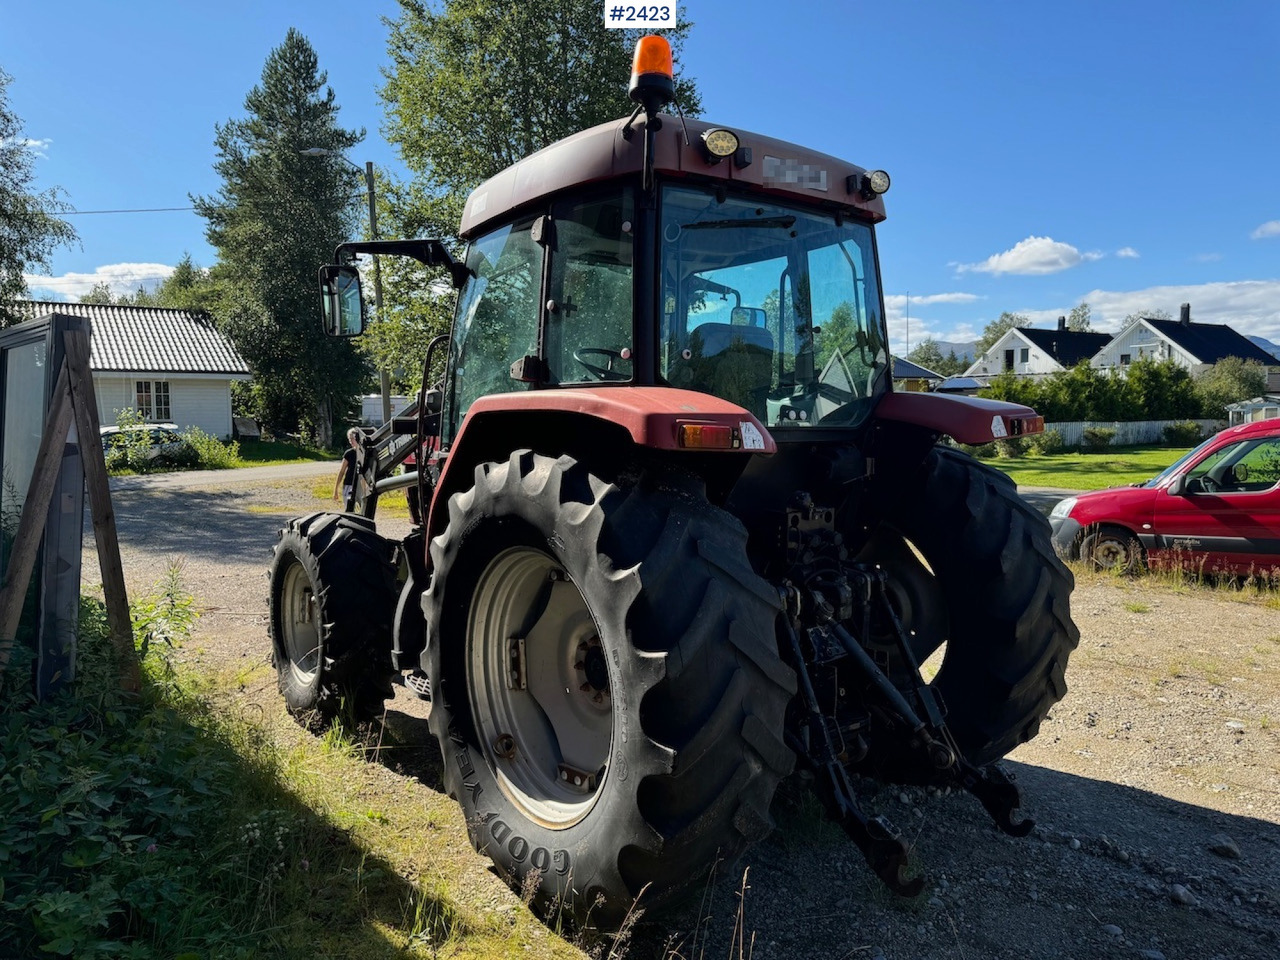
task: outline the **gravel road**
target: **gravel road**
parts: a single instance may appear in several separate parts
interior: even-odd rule
[[[773,808],[781,828],[677,912],[638,929],[629,956],[729,957],[744,869],[749,868],[741,914],[756,958],[1150,958],[1280,958],[1280,610],[1242,601],[1230,591],[1192,591],[1158,583],[1092,578],[1077,585],[1072,610],[1083,636],[1067,675],[1071,689],[1034,740],[1008,759],[1037,827],[1031,837],[1016,841],[997,832],[973,797],[865,784],[864,808],[890,817],[914,844],[914,859],[929,881],[922,897],[908,903],[884,892],[839,829],[822,821],[802,783],[787,783]],[[220,674],[260,661],[267,655],[265,567],[278,529],[286,517],[324,507],[310,492],[318,477],[333,478],[337,463],[116,480],[112,483],[126,576],[132,594],[148,590],[172,558],[182,558],[184,583],[199,599],[203,614],[185,656]],[[273,683],[246,692],[270,711],[281,710]],[[85,582],[99,582],[91,532],[85,533]],[[400,693],[388,713],[421,713],[421,705]],[[388,536],[403,535],[407,520],[379,521]],[[427,791],[439,772],[408,788]]]

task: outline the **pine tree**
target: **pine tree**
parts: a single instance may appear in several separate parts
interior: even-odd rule
[[[282,45],[268,55],[260,82],[245,98],[246,117],[216,127],[217,171],[223,181],[217,196],[192,198],[198,213],[207,220],[206,237],[220,255],[213,273],[221,288],[218,322],[253,370],[263,419],[277,430],[310,432],[324,446],[331,442],[333,419],[343,413],[367,380],[367,366],[349,342],[324,336],[316,280],[318,266],[331,258],[335,246],[353,235],[358,226],[360,181],[355,171],[338,156],[362,140],[365,132],[344,129],[337,124],[338,104],[307,38],[291,27]],[[314,146],[333,152],[330,158],[306,157],[300,152]]]

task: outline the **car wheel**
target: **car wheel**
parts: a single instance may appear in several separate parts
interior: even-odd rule
[[[1135,535],[1123,528],[1112,526],[1103,526],[1093,533],[1088,534],[1082,543],[1081,555],[1097,569],[1122,574],[1136,573],[1144,563],[1143,550]]]

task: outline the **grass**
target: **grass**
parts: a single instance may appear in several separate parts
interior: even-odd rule
[[[370,752],[407,749],[387,738],[373,748],[349,729],[333,726],[321,737],[310,736],[282,716],[246,710],[226,680],[188,671],[170,652],[186,635],[195,608],[172,570],[156,597],[141,600],[134,610],[146,681],[142,696],[115,693],[103,604],[84,602],[75,686],[66,694],[35,704],[29,693],[30,651],[19,647],[3,676],[0,700],[0,956],[73,956],[80,958],[271,958],[447,956],[465,958],[582,956],[517,905],[492,907],[496,884],[477,864],[452,801],[369,760]],[[274,675],[263,661],[254,682],[270,682]]]
[[[342,456],[340,452],[328,451],[279,440],[258,440],[256,441],[241,441],[239,448],[239,466],[271,466],[320,461],[334,461],[336,474],[336,462]]]
[[[1147,604],[1139,601],[1129,601],[1123,605],[1128,612],[1140,614],[1150,612],[1151,607]]]
[[[1188,451],[1187,447],[1119,447],[1098,453],[1067,452],[1047,455],[1026,455],[1016,458],[989,459],[984,462],[1005,472],[1020,486],[1040,486],[1086,491],[1143,482],[1152,478]]]

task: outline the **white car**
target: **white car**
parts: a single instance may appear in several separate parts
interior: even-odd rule
[[[123,428],[116,426],[106,426],[99,428],[104,454],[110,455],[113,449],[129,443],[132,438],[143,432],[147,433],[150,444],[147,456],[149,460],[174,461],[187,446],[186,440],[180,435],[178,426],[173,423],[153,423],[127,426]]]

